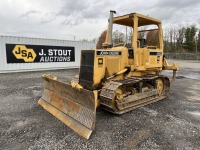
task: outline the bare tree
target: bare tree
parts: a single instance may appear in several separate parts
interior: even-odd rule
[[[114,45],[122,43],[126,42],[125,41],[125,37],[124,33],[123,33],[120,31],[117,30],[113,32],[113,43]]]
[[[200,26],[200,17],[197,21],[197,22]]]
[[[169,50],[169,29],[167,28],[165,29],[164,30],[163,40],[164,44],[164,51],[168,52]]]
[[[180,27],[178,30],[178,34],[177,38],[176,42],[177,40],[177,49],[179,52],[183,52],[183,45],[185,34],[185,28],[184,27]]]
[[[138,39],[142,39],[145,38],[145,37],[147,33],[148,32],[145,32],[145,31],[147,28],[147,26],[141,26],[143,27],[139,27],[139,31],[144,31],[144,32],[138,32]]]
[[[96,47],[98,49],[102,49],[103,48],[102,44],[104,43],[106,38],[107,30],[106,30],[102,32],[98,40]]]
[[[172,25],[169,29],[169,37],[170,47],[170,51],[173,51],[173,28]]]
[[[156,30],[152,31],[148,31],[146,39],[147,41],[147,45],[152,46],[159,46],[159,38],[158,31]]]

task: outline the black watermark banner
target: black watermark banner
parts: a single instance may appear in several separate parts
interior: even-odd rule
[[[7,63],[30,63],[49,62],[74,62],[75,60],[75,49],[74,47],[62,46],[36,45],[17,44],[6,44]]]

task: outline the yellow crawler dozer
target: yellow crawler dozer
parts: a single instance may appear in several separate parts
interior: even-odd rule
[[[110,16],[106,39],[102,49],[90,50],[81,50],[81,59],[79,75],[72,80],[71,83],[65,83],[53,76],[49,75],[44,75],[41,77],[45,80],[44,89],[44,93],[38,102],[42,107],[68,126],[69,127],[80,135],[88,140],[95,127],[96,112],[96,108],[100,107],[114,114],[122,114],[137,108],[166,98],[170,88],[170,82],[169,78],[161,74],[163,69],[169,70],[173,70],[173,79],[175,79],[175,74],[179,67],[175,63],[170,66],[164,56],[163,51],[163,37],[161,21],[153,18],[136,13],[127,14],[123,16],[113,17],[115,11],[110,11]],[[114,45],[113,44],[112,36],[113,24],[123,25],[132,29],[132,33],[130,43],[126,42]],[[156,31],[158,38],[158,42],[155,44],[151,42],[147,41],[147,39],[138,37],[140,32],[151,32]],[[145,30],[140,30],[141,27],[146,26],[152,26],[156,28]]]

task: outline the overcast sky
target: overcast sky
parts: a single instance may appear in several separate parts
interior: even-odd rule
[[[22,36],[31,37],[62,39],[74,40],[74,36],[77,40],[84,39],[91,39],[95,38],[99,36],[101,32],[107,28],[107,22],[109,15],[109,10],[113,10],[117,11],[117,15],[121,15],[126,14],[133,12],[141,13],[147,15],[160,19],[163,23],[164,29],[172,25],[180,26],[194,24],[198,25],[197,22],[198,18],[200,21],[200,0],[132,0],[0,0],[0,35]]]

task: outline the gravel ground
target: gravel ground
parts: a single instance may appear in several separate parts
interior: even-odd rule
[[[73,76],[78,73],[78,69],[70,70],[63,70],[47,72],[48,71],[40,72],[16,73],[4,74],[0,74],[0,149],[12,149],[16,150],[27,149],[76,149],[100,149],[98,150],[110,149],[120,150],[139,149],[200,149],[200,67],[200,63],[194,62],[184,62],[178,61],[181,68],[177,75],[178,75],[177,79],[172,86],[168,98],[162,101],[143,107],[137,109],[120,116],[113,115],[99,108],[97,111],[96,127],[90,139],[88,140],[83,139],[62,123],[59,121],[37,104],[38,99],[41,97],[43,89],[43,84],[40,76],[45,73],[50,73],[59,77],[69,82],[71,76]],[[169,71],[165,71],[163,74],[170,75]]]

